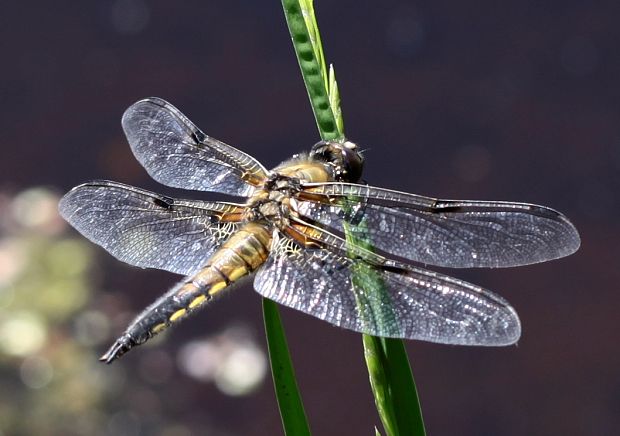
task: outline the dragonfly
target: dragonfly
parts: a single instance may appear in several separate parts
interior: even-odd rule
[[[565,216],[550,208],[531,204],[499,201],[444,200],[360,184],[364,159],[358,145],[346,140],[317,142],[309,152],[295,155],[270,171],[248,154],[205,134],[174,106],[159,98],[148,98],[131,105],[122,116],[122,126],[135,157],[154,180],[169,187],[221,193],[244,199],[238,202],[177,199],[113,181],[90,181],[74,188],[61,199],[58,211],[76,230],[123,262],[143,268],[156,268],[183,275],[183,279],[141,312],[100,359],[107,364],[198,310],[244,278],[254,276],[253,287],[262,296],[345,329],[377,336],[403,338],[458,345],[501,346],[513,344],[520,338],[521,326],[517,313],[505,299],[477,285],[425,269],[425,265],[454,268],[511,267],[557,259],[574,253],[581,243],[577,230]]]

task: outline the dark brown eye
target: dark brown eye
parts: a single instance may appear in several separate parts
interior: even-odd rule
[[[357,150],[357,146],[349,141],[341,142],[334,142],[322,141],[315,144],[312,148],[310,154],[312,158],[316,159],[328,164],[334,168],[334,175],[337,180],[341,181],[354,182],[358,181],[361,177],[363,166],[363,159]]]
[[[346,181],[351,182],[357,182],[361,177],[363,169],[363,159],[361,155],[354,149],[343,147],[342,149],[343,157],[343,161],[342,163],[344,172],[343,177]]]
[[[327,142],[322,141],[315,144],[312,148],[310,154],[315,159],[328,163],[334,163],[335,156],[333,152],[331,144]]]

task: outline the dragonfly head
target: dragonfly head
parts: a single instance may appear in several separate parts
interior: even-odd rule
[[[334,177],[337,181],[350,182],[357,182],[361,177],[364,160],[356,144],[346,140],[342,142],[336,141],[320,141],[313,146],[310,152],[310,157],[329,165],[334,169]]]

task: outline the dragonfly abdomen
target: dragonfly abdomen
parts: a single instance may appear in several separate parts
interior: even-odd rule
[[[248,223],[239,230],[212,255],[208,262],[199,272],[179,283],[143,311],[129,326],[125,332],[100,359],[107,363],[111,363],[132,348],[143,343],[206,304],[222,291],[242,278],[254,272],[268,258],[271,241],[271,233],[267,227],[256,223]]]

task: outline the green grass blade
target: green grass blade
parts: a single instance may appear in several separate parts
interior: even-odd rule
[[[344,124],[340,104],[340,97],[333,66],[327,69],[319,31],[312,0],[282,0],[287,24],[321,137],[323,140],[344,139]],[[388,436],[401,435],[424,435],[425,433],[418,397],[404,345],[401,340],[380,338],[364,335],[364,343],[365,355],[376,405],[383,425]],[[381,278],[370,269],[362,269],[354,272],[353,282],[362,283],[371,289],[364,289],[367,293],[376,292],[387,293],[382,287]],[[345,228],[347,241],[371,250],[372,247],[362,228]]]
[[[381,343],[381,338],[368,335],[363,335],[364,354],[369,374],[370,382],[378,413],[384,428],[387,435],[391,436],[395,436],[399,435],[398,426],[391,396],[390,383],[388,379],[386,356]]]
[[[296,381],[286,339],[278,310],[277,303],[263,298],[263,310],[265,329],[268,342],[268,347],[274,385],[279,408],[285,434],[291,436],[303,436],[311,434]]]
[[[311,0],[282,0],[286,20],[303,77],[321,137],[325,140],[338,139],[342,137],[342,132],[338,130],[338,125],[330,104],[329,91],[329,79],[323,53],[321,41]]]
[[[337,129],[341,136],[344,137],[344,123],[341,110],[340,103],[340,98],[338,86],[336,80],[334,67],[330,63],[329,72],[328,93],[330,105],[333,114],[336,122]]]
[[[381,421],[388,436],[407,435],[417,436],[425,435],[425,431],[417,391],[404,345],[402,340],[391,338],[380,338],[363,334],[364,353],[369,373],[370,382],[376,405]],[[375,314],[381,314],[380,321],[390,323],[398,322],[394,314],[389,308],[390,297],[386,290],[382,278],[373,268],[355,268],[352,282],[363,288],[366,294],[373,293],[382,297],[374,299],[385,303],[371,311]],[[364,219],[357,226],[345,225],[344,229],[347,241],[350,245],[354,245],[370,251],[374,250],[367,237],[368,233]]]
[[[364,335],[364,351],[369,373],[370,381],[378,412],[387,435],[392,436],[402,435],[425,436],[425,430],[415,384],[409,364],[406,351],[402,340],[390,338],[380,338],[372,336]]]
[[[401,435],[423,436],[426,434],[420,405],[417,391],[408,359],[406,350],[402,340],[391,338],[381,338],[380,341],[385,354],[385,363],[388,376],[387,377],[397,422]]]

